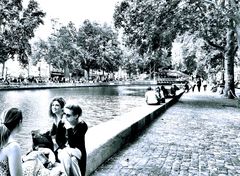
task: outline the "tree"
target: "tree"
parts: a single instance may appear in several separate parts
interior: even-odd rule
[[[136,51],[131,50],[127,48],[124,48],[125,52],[123,54],[123,63],[122,68],[126,70],[127,73],[130,78],[134,75],[138,74],[138,70],[144,72],[143,70],[145,69],[144,64],[142,57],[138,54],[137,53]]]
[[[100,30],[101,39],[99,42],[99,47],[98,47],[100,55],[99,55],[98,59],[99,69],[100,67],[103,71],[112,72],[117,71],[120,65],[121,66],[122,64],[121,59],[122,51],[119,46],[120,46],[120,43],[118,41],[118,37],[117,33],[113,31],[113,29],[105,24],[104,24],[102,28]]]
[[[60,68],[64,70],[65,77],[69,77],[69,69],[73,69],[74,66],[73,66],[76,55],[76,49],[74,45],[76,41],[76,29],[73,23],[69,22],[70,23],[66,26],[62,26],[58,29],[57,29],[48,37],[47,41],[40,40],[34,43],[35,47],[33,58],[34,62],[36,63],[42,58],[43,58],[50,64],[54,67],[60,69]]]
[[[201,0],[203,1],[191,1],[186,5],[184,9],[185,13],[193,12],[192,11],[195,6],[194,12],[198,14],[198,18],[192,16],[190,19],[192,23],[193,28],[199,31],[199,37],[203,38],[210,47],[217,49],[221,52],[224,57],[225,84],[224,95],[229,98],[233,98],[235,93],[234,84],[234,59],[236,55],[237,47],[237,40],[235,31],[237,26],[237,17],[235,13],[239,6],[238,2],[233,1],[229,0],[213,1]],[[238,9],[237,13],[239,13]]]
[[[165,1],[137,0],[129,1],[125,0],[120,3],[120,5],[116,6],[114,14],[114,23],[116,28],[122,28],[124,36],[123,40],[125,43],[125,45],[137,51],[141,56],[152,77],[154,70],[158,70],[162,68],[171,68],[171,53],[172,43],[174,39],[175,39],[179,29],[177,18],[178,18],[178,14],[175,14],[176,9],[181,1]]]
[[[34,59],[36,63],[42,56],[47,62],[55,67],[59,68],[63,68],[66,76],[68,72],[68,68],[72,72],[77,69],[82,69],[86,70],[89,76],[90,69],[96,69],[111,72],[116,71],[121,62],[121,54],[122,52],[119,46],[119,42],[117,40],[117,35],[110,27],[106,26],[101,26],[96,23],[91,23],[88,19],[77,29],[71,21],[67,26],[62,26],[58,29],[56,29],[46,41],[40,40],[35,43]]]
[[[112,72],[117,70],[121,63],[121,54],[122,52],[119,46],[119,43],[117,39],[117,34],[109,27],[106,24],[102,26],[97,23],[93,22],[93,23],[88,20],[84,20],[83,24],[79,29],[77,35],[77,41],[76,45],[78,49],[78,60],[81,64],[81,67],[87,71],[87,72],[89,76],[90,69],[97,69],[109,72]]]
[[[28,57],[31,53],[31,48],[30,41],[34,36],[34,30],[41,24],[43,24],[43,17],[46,15],[39,9],[37,1],[30,0],[26,9],[24,9],[22,5],[22,1],[18,0],[14,0],[10,1],[6,0],[2,0],[0,3],[1,8],[0,15],[0,61],[3,65],[3,73],[4,71],[4,66],[6,61],[11,58],[14,58],[15,55],[17,58],[24,67],[28,64]]]
[[[206,79],[205,73],[207,72],[209,67],[211,67],[209,60],[211,58],[212,58],[211,54],[213,51],[212,49],[211,52],[206,52],[205,48],[206,46],[203,39],[202,38],[198,38],[197,35],[191,34],[187,32],[182,35],[180,35],[175,39],[172,50],[173,64],[177,70],[181,70],[180,71],[189,75],[197,75]]]
[[[222,53],[225,59],[225,95],[230,98],[234,97],[227,93],[231,90],[234,94],[234,70],[233,64],[237,49],[236,41],[239,40],[240,27],[239,3],[238,1],[230,0],[202,0],[198,1],[194,0],[174,0],[168,1],[134,0],[130,1],[124,0],[116,7],[114,15],[115,26],[119,28],[123,28],[127,40],[125,41],[127,46],[139,48],[138,49],[140,53],[151,53],[154,51],[161,51],[162,48],[170,49],[173,41],[177,35],[187,32],[198,34],[198,37],[204,39],[205,43],[215,49]]]

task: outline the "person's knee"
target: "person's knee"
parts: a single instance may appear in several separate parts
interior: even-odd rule
[[[78,159],[74,156],[73,157],[72,155],[71,160],[73,163],[78,163]]]
[[[60,162],[64,160],[69,160],[70,158],[70,156],[67,151],[63,149],[64,150],[59,150],[58,153],[58,157],[60,161]]]

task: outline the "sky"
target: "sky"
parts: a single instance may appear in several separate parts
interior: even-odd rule
[[[113,18],[112,18],[114,11],[115,4],[116,4],[121,0],[35,0],[39,3],[40,9],[41,9],[46,13],[46,17],[44,19],[44,25],[42,25],[37,29],[35,34],[36,38],[39,38],[46,39],[47,37],[51,32],[51,19],[58,19],[58,23],[59,22],[64,25],[71,21],[78,27],[85,19],[89,19],[90,21],[94,21],[100,23],[100,24],[107,23],[110,25],[114,24],[113,23]],[[28,0],[24,0],[24,3],[28,2]]]

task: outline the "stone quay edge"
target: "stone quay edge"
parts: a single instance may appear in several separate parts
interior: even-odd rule
[[[102,164],[115,153],[119,150],[126,144],[137,137],[138,134],[146,127],[156,118],[160,116],[164,111],[172,105],[177,102],[184,92],[181,90],[179,90],[174,98],[166,99],[165,103],[158,105],[145,105],[141,107],[136,108],[132,111],[116,118],[93,127],[89,129],[85,136],[86,138],[87,162],[86,176],[92,173]]]

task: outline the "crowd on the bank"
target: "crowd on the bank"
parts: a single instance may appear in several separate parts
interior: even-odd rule
[[[205,79],[200,78],[202,77],[196,77],[198,78],[193,78],[189,81],[185,82],[184,86],[185,92],[189,92],[191,90],[193,92],[195,92],[196,89],[197,92],[201,92],[202,89],[203,92],[207,91],[207,89],[213,92],[217,92],[217,91],[221,94],[223,93],[224,85],[225,84],[224,81],[222,82],[219,81],[211,83],[211,84]]]
[[[11,77],[6,79],[2,79],[1,82],[6,85],[15,84],[21,84],[25,85],[30,84],[34,84],[51,83],[76,83],[74,82],[82,83],[87,82],[86,79],[83,78],[75,79],[68,80],[64,77],[52,77],[48,78],[40,77],[36,77],[32,76],[32,77],[25,78],[21,77]]]
[[[122,81],[122,79],[121,79],[115,78],[117,79],[109,78],[105,78],[101,79],[97,78],[93,79],[91,78],[88,79],[84,77],[79,78],[81,77],[76,78],[76,77],[69,78],[61,77],[57,76],[48,78],[40,77],[36,77],[32,76],[32,77],[25,78],[21,77],[11,77],[4,79],[0,79],[0,83],[4,85],[18,84],[21,85],[38,84],[56,83],[94,83],[109,82],[118,81]]]
[[[87,157],[85,145],[85,135],[88,129],[87,124],[81,119],[82,111],[81,107],[77,103],[69,101],[67,103],[63,98],[59,97],[60,98],[55,98],[51,101],[49,109],[49,116],[52,121],[52,127],[47,131],[42,133],[38,130],[34,130],[30,136],[32,139],[32,148],[26,153],[22,155],[20,145],[15,138],[15,136],[20,130],[22,126],[22,122],[25,118],[21,110],[17,108],[11,108],[3,112],[0,119],[0,176],[7,176],[9,175],[14,176],[56,176],[84,176],[86,169],[86,159]]]
[[[197,92],[201,92],[202,87],[203,89],[203,91],[207,91],[207,88],[209,85],[208,81],[205,79],[200,78],[202,77],[197,77],[194,79],[193,77],[190,81],[186,81],[184,85],[184,88],[185,92],[189,92],[191,89],[193,93],[197,88]]]
[[[163,85],[156,87],[155,89],[151,87],[148,87],[145,94],[145,99],[147,104],[150,105],[158,105],[165,102],[165,99],[168,98],[174,97],[176,95],[176,91],[180,89],[177,85],[173,84],[172,84],[170,88],[168,89]],[[202,77],[195,77],[197,78],[193,78],[189,81],[186,81],[183,86],[183,88],[184,92],[188,93],[190,91],[195,92],[193,91],[201,92],[201,89],[203,89],[203,91],[206,91],[208,86],[208,81],[205,79],[200,78]],[[219,87],[219,85],[216,86]]]
[[[154,89],[152,87],[148,87],[146,92],[145,95],[145,99],[147,104],[150,105],[158,105],[162,103],[165,103],[165,99],[167,98],[171,98],[176,96],[176,91],[180,89],[179,87],[173,84],[170,88],[170,89],[165,88],[164,84],[163,86],[162,84],[159,88],[159,86]]]

